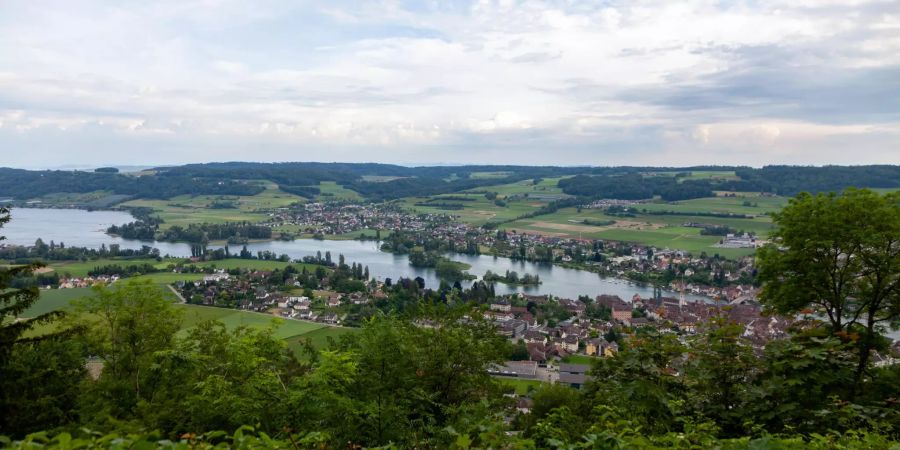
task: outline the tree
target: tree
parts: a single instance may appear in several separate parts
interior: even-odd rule
[[[772,214],[776,229],[771,235],[773,243],[759,250],[759,279],[764,283],[760,298],[769,310],[782,314],[795,314],[809,308],[827,318],[832,334],[859,333],[859,355],[857,367],[857,382],[861,379],[867,367],[870,353],[878,341],[881,329],[885,324],[896,328],[900,314],[900,194],[894,193],[883,196],[866,189],[860,190],[850,188],[840,195],[834,193],[813,195],[803,193],[794,198],[781,212]]]
[[[687,397],[690,406],[696,413],[715,422],[727,436],[743,436],[743,423],[747,415],[746,407],[748,399],[748,391],[757,371],[757,359],[753,354],[748,342],[741,340],[743,326],[728,322],[724,317],[711,317],[708,322],[708,329],[694,338],[690,348],[684,370],[686,386],[690,393]]]
[[[0,368],[0,435],[22,436],[28,433],[55,428],[77,421],[77,404],[82,391],[82,383],[86,380],[85,357],[82,347],[78,341],[73,339],[46,339],[34,342],[17,344],[4,366]]]
[[[102,360],[104,364],[102,373],[96,387],[100,407],[106,406],[113,417],[130,415],[139,402],[152,396],[154,385],[150,383],[155,353],[173,348],[176,333],[180,328],[181,320],[180,311],[176,310],[172,302],[165,298],[162,291],[148,280],[143,282],[130,281],[122,286],[111,287],[95,286],[93,295],[75,302],[80,313],[79,322],[85,325],[87,349]]]
[[[19,343],[28,342],[49,338],[51,334],[46,334],[39,337],[24,337],[25,333],[33,329],[36,325],[48,323],[62,316],[63,312],[55,311],[41,314],[31,318],[19,317],[24,313],[39,299],[39,292],[36,286],[17,288],[11,288],[11,283],[14,278],[30,275],[34,270],[43,266],[42,264],[35,263],[31,264],[9,267],[0,265],[0,368],[5,366],[15,345]],[[7,208],[0,207],[0,228],[10,220],[10,214]],[[0,236],[0,242],[6,237]]]

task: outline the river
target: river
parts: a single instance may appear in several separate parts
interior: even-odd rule
[[[2,243],[32,246],[38,237],[48,244],[52,241],[70,246],[98,248],[102,245],[118,244],[122,248],[139,249],[143,244],[158,248],[163,255],[185,257],[191,255],[188,243],[150,242],[124,239],[107,235],[104,230],[111,225],[127,223],[134,220],[130,214],[117,211],[88,211],[72,209],[47,209],[19,208],[12,211],[12,220],[0,230],[8,239]],[[472,265],[468,272],[480,277],[488,270],[503,274],[506,270],[539,275],[543,283],[538,286],[510,286],[500,283],[495,284],[495,291],[499,294],[522,292],[535,295],[550,294],[566,298],[575,298],[580,295],[612,294],[628,299],[637,294],[645,298],[653,295],[652,287],[639,285],[616,278],[603,277],[591,272],[485,255],[448,254],[451,259]],[[342,253],[348,264],[354,262],[369,266],[370,275],[378,279],[421,276],[429,287],[438,287],[439,281],[433,270],[411,267],[405,255],[396,255],[380,251],[378,243],[373,241],[342,241],[298,239],[293,241],[275,241],[247,244],[248,250],[254,253],[268,250],[279,255],[286,254],[295,259],[330,251],[334,260]],[[232,246],[232,252],[240,251],[240,246]],[[706,299],[688,295],[689,299]],[[676,293],[669,292],[665,294],[674,297]]]

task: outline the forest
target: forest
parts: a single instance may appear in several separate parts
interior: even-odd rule
[[[332,181],[372,200],[387,200],[405,197],[423,197],[539,178],[575,176],[560,180],[559,185],[566,194],[589,198],[643,199],[658,195],[666,202],[712,196],[712,190],[763,192],[792,195],[803,191],[822,192],[841,189],[846,186],[863,186],[875,188],[900,188],[900,166],[826,166],[822,167],[768,166],[764,168],[703,166],[681,168],[645,167],[463,166],[408,167],[385,164],[363,163],[259,163],[229,162],[154,168],[151,174],[136,176],[106,171],[32,171],[0,167],[0,195],[19,200],[31,199],[54,193],[80,193],[107,191],[132,198],[166,199],[179,195],[255,195],[265,189],[257,181],[266,180],[276,183],[284,191],[307,197],[319,195],[319,182]],[[735,179],[692,179],[684,176],[700,170],[734,171]],[[366,181],[369,176],[385,177],[385,181]],[[475,177],[479,173],[493,173],[496,177]],[[662,172],[675,176],[658,176]]]

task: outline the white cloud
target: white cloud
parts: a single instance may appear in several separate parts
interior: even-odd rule
[[[34,165],[35,156],[63,164],[118,157],[122,162],[161,163],[218,160],[225,158],[285,160],[310,159],[381,160],[391,162],[504,162],[522,150],[536,155],[520,162],[571,164],[794,163],[854,163],[860,161],[900,163],[894,130],[900,128],[900,106],[888,103],[897,82],[883,81],[900,72],[900,5],[897,1],[817,2],[770,1],[728,4],[698,0],[686,2],[629,2],[611,6],[584,2],[480,1],[469,4],[366,2],[362,4],[331,2],[300,6],[293,2],[165,1],[129,6],[96,0],[87,3],[15,1],[1,4],[0,8],[0,148],[30,146],[40,151],[3,152],[0,165]],[[844,109],[842,94],[860,99]],[[690,150],[691,160],[669,159]],[[155,152],[121,152],[130,149],[160,149]],[[786,78],[797,84],[779,90]]]

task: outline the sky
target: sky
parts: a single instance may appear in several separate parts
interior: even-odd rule
[[[414,164],[637,165],[900,164],[900,0],[594,1],[376,1],[229,0],[79,1],[6,0],[0,3],[0,166],[31,168],[174,164],[217,161],[336,161]]]

